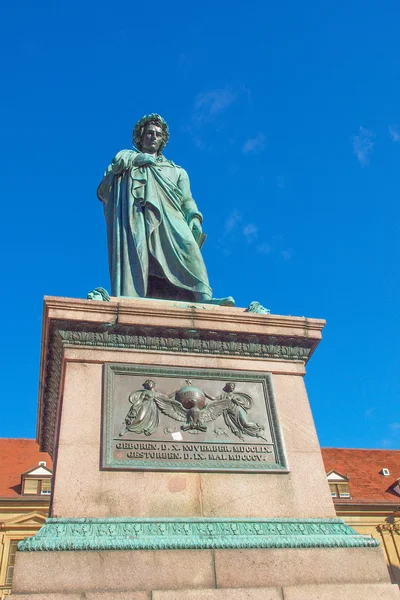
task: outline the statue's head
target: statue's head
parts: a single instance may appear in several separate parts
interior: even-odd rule
[[[223,390],[229,393],[234,391],[235,389],[235,383],[233,382],[227,382],[224,387]]]
[[[155,383],[154,381],[149,379],[144,382],[143,387],[146,389],[151,390],[155,387]]]
[[[145,146],[152,142],[145,137],[147,129],[149,134],[152,131],[160,135],[155,138],[158,145],[156,149],[157,153],[162,152],[168,142],[169,134],[168,126],[165,120],[159,114],[152,114],[145,116],[137,122],[133,131],[132,141],[136,148],[137,148],[142,152],[151,152],[151,148]]]

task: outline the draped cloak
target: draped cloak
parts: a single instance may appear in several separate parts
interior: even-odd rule
[[[208,295],[212,295],[204,262],[189,225],[191,219],[195,216],[202,218],[191,195],[189,181],[186,171],[160,155],[156,160],[156,165],[135,166],[135,159],[139,154],[131,150],[122,150],[116,156],[106,171],[97,191],[99,199],[103,202],[107,231],[110,278],[112,296],[147,297],[149,275],[165,278],[176,287]]]

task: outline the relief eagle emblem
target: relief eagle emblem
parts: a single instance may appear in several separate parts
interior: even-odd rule
[[[247,413],[253,406],[253,399],[247,394],[235,391],[235,382],[226,383],[221,394],[216,399],[197,387],[193,386],[190,380],[186,381],[187,385],[168,395],[156,390],[153,380],[146,380],[143,385],[144,389],[132,393],[128,398],[132,405],[125,419],[125,428],[118,435],[123,436],[128,431],[144,434],[148,436],[153,434],[157,428],[159,423],[158,411],[178,422],[182,422],[181,430],[191,432],[207,432],[207,424],[222,415],[227,426],[235,436],[244,441],[244,435],[260,438],[268,442],[263,435],[265,427],[249,420]]]

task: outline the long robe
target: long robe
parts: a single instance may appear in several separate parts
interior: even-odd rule
[[[128,399],[132,405],[125,419],[126,428],[124,432],[128,431],[141,434],[144,434],[148,436],[153,434],[159,425],[159,418],[158,409],[155,401],[156,393],[152,391],[141,390],[131,394]]]
[[[191,196],[189,180],[186,171],[161,155],[156,158],[156,165],[138,167],[134,164],[138,153],[131,150],[121,150],[106,171],[97,192],[99,198],[103,203],[107,229],[109,264],[112,296],[146,297],[148,292],[149,275],[168,280],[175,287],[212,296],[204,261],[189,225],[192,218],[196,216],[202,219],[195,202]]]

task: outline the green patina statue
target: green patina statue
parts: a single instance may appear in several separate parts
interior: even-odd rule
[[[97,193],[103,204],[107,229],[110,277],[113,296],[142,297],[182,300],[233,306],[235,301],[231,297],[217,299],[213,298],[200,248],[205,236],[202,231],[202,216],[191,194],[188,175],[185,170],[164,157],[162,152],[168,141],[169,133],[167,124],[159,114],[151,114],[138,121],[133,132],[134,150],[120,150],[106,171]]]

